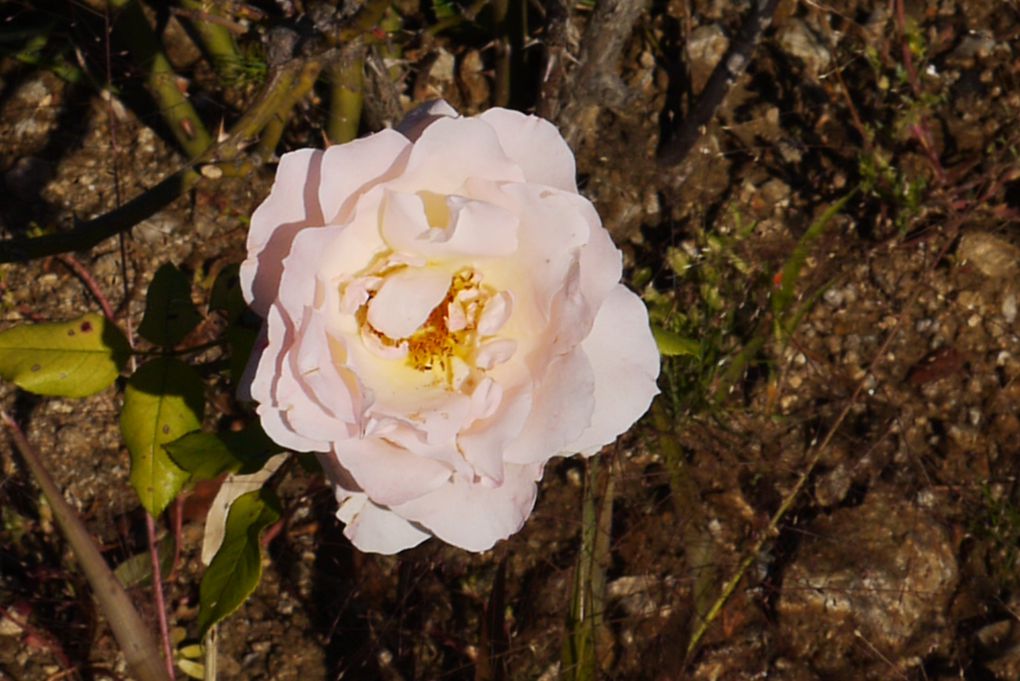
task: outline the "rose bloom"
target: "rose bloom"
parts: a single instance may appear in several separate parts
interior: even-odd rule
[[[434,536],[467,550],[482,551],[519,530],[533,508],[544,465],[554,456],[595,453],[632,425],[654,397],[660,360],[642,301],[621,284],[621,257],[590,202],[577,193],[573,154],[555,128],[545,120],[497,107],[475,117],[461,117],[443,101],[416,111],[401,127],[323,150],[302,149],[282,156],[271,194],[252,216],[241,280],[247,302],[266,320],[240,393],[254,401],[265,432],[285,449],[316,452],[334,486],[346,535],[360,550],[392,554]]]

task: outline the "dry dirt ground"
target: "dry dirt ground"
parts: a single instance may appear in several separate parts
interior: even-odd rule
[[[570,97],[570,79],[585,68],[570,59],[552,110],[577,152],[583,191],[597,203],[656,319],[699,344],[699,354],[666,358],[657,409],[607,452],[613,496],[605,607],[596,638],[601,678],[664,680],[963,679],[1011,681],[1020,678],[1020,319],[1020,125],[1020,8],[1014,0],[782,0],[752,59],[690,154],[680,164],[658,164],[654,157],[690,108],[753,4],[740,0],[642,1],[593,97]],[[314,473],[295,468],[283,485],[286,521],[269,547],[263,580],[251,600],[220,628],[220,679],[552,679],[572,676],[560,664],[582,524],[583,462],[566,458],[548,466],[534,515],[520,534],[479,556],[431,542],[393,558],[359,554],[342,537],[329,492]],[[102,24],[75,3],[51,3],[56,22],[80,21],[65,37],[101,83],[111,75],[125,96],[108,97],[7,56],[0,64],[0,236],[9,239],[38,226],[66,229],[152,186],[181,162],[123,54],[103,49]],[[121,657],[37,491],[6,439],[0,442],[0,680],[125,679]],[[141,511],[127,481],[128,458],[117,428],[119,389],[80,401],[35,398],[4,384],[0,404],[19,418],[62,489],[116,564],[146,549]],[[127,320],[139,321],[146,284],[158,265],[171,260],[196,275],[195,301],[203,301],[207,274],[241,258],[247,216],[269,188],[271,168],[252,178],[195,190],[133,229],[123,249],[115,238],[76,256]],[[469,31],[421,32],[434,19],[415,2],[402,2],[407,16],[402,91],[412,101],[444,96],[466,113],[485,109],[496,95],[490,38]],[[74,317],[96,303],[65,263],[49,258],[0,268],[1,325]],[[550,3],[533,3],[511,105],[536,107],[543,45],[557,41],[572,58],[591,58],[592,3],[578,3],[557,35]],[[180,559],[166,586],[175,641],[195,636],[202,506],[199,493],[185,504]],[[288,148],[323,144],[324,99],[305,103],[282,143]],[[163,32],[178,70],[201,83],[210,73],[173,18]],[[211,126],[235,116],[244,97],[211,89],[195,102]],[[247,419],[225,384],[212,383],[210,427]],[[692,654],[684,653],[721,590],[744,561],[742,577]],[[270,24],[303,3],[264,3]],[[142,612],[152,617],[149,589],[133,589]],[[31,4],[13,2],[0,13],[22,17]]]

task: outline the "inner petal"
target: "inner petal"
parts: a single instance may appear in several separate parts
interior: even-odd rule
[[[400,339],[409,337],[427,320],[432,312],[444,299],[450,286],[451,278],[450,274],[438,270],[426,268],[407,268],[387,276],[378,292],[369,303],[367,319],[373,328],[392,339]]]

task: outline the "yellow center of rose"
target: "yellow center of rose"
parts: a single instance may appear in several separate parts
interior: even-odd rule
[[[463,268],[453,275],[448,291],[442,301],[434,307],[424,323],[408,337],[393,339],[375,328],[368,319],[368,308],[378,289],[368,291],[366,299],[355,314],[364,339],[372,345],[382,349],[395,360],[400,359],[409,367],[419,372],[434,374],[437,384],[443,384],[449,389],[456,389],[465,378],[477,370],[476,360],[480,339],[478,324],[484,307],[497,293],[492,287],[482,284],[482,275],[472,268]],[[396,270],[390,269],[380,273],[383,277]]]
[[[434,308],[425,323],[407,340],[408,354],[406,360],[411,367],[419,371],[440,371],[449,386],[453,383],[453,362],[456,357],[469,365],[477,342],[477,319],[482,306],[491,294],[480,286],[481,276],[466,268],[454,275],[445,299]]]

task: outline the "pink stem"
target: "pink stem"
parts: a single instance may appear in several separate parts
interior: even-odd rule
[[[115,323],[115,316],[113,310],[109,301],[104,294],[95,279],[86,267],[71,254],[64,254],[56,256],[59,261],[69,268],[85,285],[88,290],[99,304],[104,315],[109,322]]]
[[[167,673],[170,680],[174,681],[175,675],[172,650],[169,635],[169,631],[163,589],[155,521],[151,514],[146,513],[146,524],[153,576],[153,590]]]

